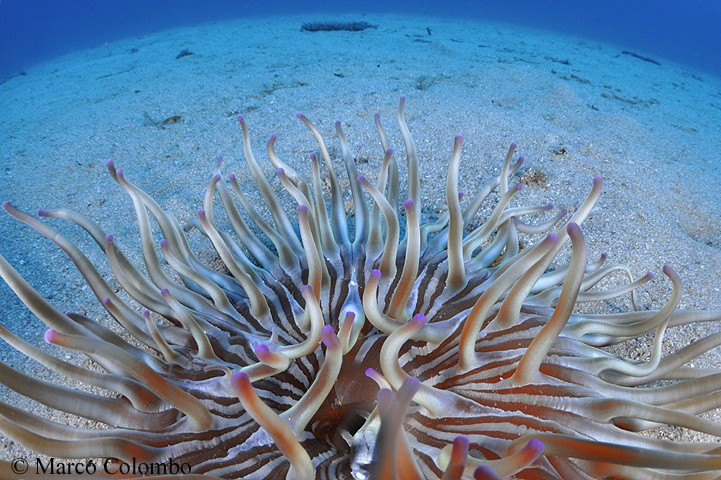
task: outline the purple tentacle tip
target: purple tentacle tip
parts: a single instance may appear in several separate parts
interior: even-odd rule
[[[239,114],[237,117],[238,121],[241,123],[245,122],[244,121],[244,118],[242,114]]]
[[[327,325],[322,328],[321,332],[322,338],[322,342],[328,347],[336,347],[340,345],[340,342],[332,326]]]
[[[519,191],[523,190],[524,187],[523,184],[520,183],[516,185],[515,186],[514,188]]]
[[[532,439],[528,442],[527,446],[540,453],[541,452],[543,451],[544,447],[543,443],[540,440],[536,439]]]
[[[414,201],[412,199],[408,199],[403,202],[404,209],[405,207],[406,209],[414,207],[415,205]]]
[[[47,212],[46,210],[40,209],[37,211],[37,215],[42,217],[46,216]],[[4,203],[8,203],[10,202],[6,202]]]
[[[307,214],[308,210],[308,207],[304,205],[299,205],[298,208],[298,212],[299,214],[303,213]]]
[[[298,119],[302,119],[304,116],[301,112],[297,112],[296,116]]]
[[[167,247],[168,245],[168,243],[166,239],[161,239],[160,243],[161,245],[161,247]]]
[[[230,173],[229,175],[229,179],[231,180],[235,180],[236,179],[236,175],[234,173]]]
[[[486,465],[482,465],[477,468],[474,472],[473,476],[474,480],[496,480],[502,478],[495,474],[491,467]]]
[[[242,382],[249,382],[250,378],[247,373],[240,371],[231,374],[231,380],[234,384]]]
[[[381,119],[380,118],[380,114],[381,113],[377,112],[374,114],[374,118],[377,120]]]
[[[427,320],[427,319],[424,315],[420,314],[416,314],[411,320],[413,322],[417,325],[421,326],[426,324]]]
[[[109,243],[112,243],[114,239],[112,235],[108,234],[105,238],[105,241]]]
[[[272,142],[275,142],[277,140],[278,136],[277,134],[273,133],[270,138],[271,143]]]
[[[386,152],[388,155],[392,155],[394,151],[393,148],[389,147]]]
[[[357,178],[357,180],[359,183],[363,183],[366,179],[363,175],[359,175]]]

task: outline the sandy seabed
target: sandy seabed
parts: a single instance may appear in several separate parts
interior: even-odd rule
[[[360,32],[301,32],[301,24],[324,17],[279,17],[241,20],[166,31],[79,51],[33,67],[0,85],[0,201],[8,200],[25,211],[68,207],[95,219],[137,265],[142,262],[131,200],[106,172],[105,161],[110,160],[182,222],[191,218],[199,207],[217,155],[225,157],[225,173],[235,172],[250,195],[259,200],[243,157],[237,115],[243,113],[251,131],[253,147],[274,186],[280,187],[265,154],[265,141],[276,132],[278,155],[302,173],[309,174],[308,152],[317,150],[317,143],[295,115],[300,110],[317,125],[332,148],[337,148],[333,122],[341,120],[361,172],[374,180],[383,154],[375,129],[373,114],[379,111],[403,170],[404,148],[395,122],[399,95],[407,95],[406,118],[419,152],[424,218],[432,218],[445,209],[445,175],[455,134],[464,136],[460,189],[470,194],[497,172],[512,140],[526,159],[520,178],[528,183],[516,204],[532,205],[549,203],[574,210],[585,198],[594,175],[604,175],[603,197],[583,227],[592,260],[607,251],[611,263],[626,263],[636,278],[654,270],[656,277],[638,296],[642,307],[660,307],[670,293],[670,283],[659,270],[667,262],[678,272],[685,286],[680,308],[721,308],[721,79],[658,58],[657,64],[623,52],[623,47],[507,25],[388,15],[367,15],[327,20],[362,20],[379,26]],[[108,319],[73,265],[53,243],[5,214],[0,215],[0,251],[28,281],[58,308]],[[42,342],[44,326],[1,284],[2,323],[27,340],[81,364],[86,362]],[[712,324],[667,331],[663,350],[672,351],[720,328]],[[56,220],[55,225],[79,244],[112,283],[103,255],[80,229]],[[3,361],[33,375],[63,381],[5,345],[0,346]],[[0,399],[61,421],[66,417],[2,389]],[[1,436],[2,458],[7,460],[28,452]],[[624,346],[626,355],[644,359],[649,351],[649,340]],[[697,361],[696,366],[721,366],[716,350]],[[192,239],[210,259],[210,248],[195,235]]]

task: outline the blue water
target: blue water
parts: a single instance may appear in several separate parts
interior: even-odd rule
[[[717,0],[550,0],[462,0],[448,1],[426,0],[368,0],[364,1],[316,0],[312,8],[307,7],[308,2],[284,0],[0,0],[0,81],[16,74],[36,63],[73,50],[91,47],[122,38],[159,31],[167,28],[241,17],[308,13],[387,12],[436,16],[450,16],[513,23],[570,34],[616,44],[625,49],[635,51],[660,60],[669,59],[721,77],[721,1]]]

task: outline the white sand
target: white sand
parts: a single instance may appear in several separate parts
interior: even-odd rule
[[[461,189],[470,193],[496,172],[511,140],[527,159],[526,168],[547,174],[547,186],[525,188],[518,203],[526,205],[553,202],[556,206],[574,208],[585,198],[595,174],[605,178],[602,200],[583,227],[592,259],[607,251],[610,262],[628,264],[636,277],[653,270],[658,275],[639,297],[643,306],[658,307],[666,300],[671,284],[659,271],[664,262],[674,266],[686,287],[680,306],[721,308],[721,192],[721,80],[660,59],[660,66],[621,53],[622,47],[502,25],[421,18],[370,15],[347,17],[380,25],[376,31],[315,33],[300,32],[301,23],[321,17],[257,19],[168,31],[77,52],[36,67],[0,86],[0,197],[27,211],[68,206],[98,221],[137,262],[140,258],[131,201],[106,173],[105,161],[110,158],[135,182],[184,222],[198,209],[217,154],[227,159],[226,173],[233,171],[248,183],[236,115],[243,112],[251,129],[254,149],[272,179],[272,168],[265,158],[265,142],[271,133],[278,133],[277,152],[299,170],[308,171],[307,153],[317,149],[316,142],[294,114],[301,110],[318,126],[330,144],[335,146],[334,121],[339,118],[357,156],[369,158],[359,169],[374,179],[382,154],[373,123],[373,113],[379,110],[395,150],[404,151],[394,118],[400,94],[408,96],[406,116],[419,151],[425,214],[443,210],[446,167],[455,134],[465,136]],[[103,313],[70,262],[52,243],[3,213],[0,217],[0,252],[55,306],[100,318]],[[31,343],[41,344],[45,327],[1,284],[2,322]],[[712,325],[670,331],[663,345],[670,351],[719,328]],[[99,252],[78,229],[56,220],[55,224],[80,244],[96,264],[106,265]],[[37,376],[47,373],[4,345],[0,347],[3,360]],[[47,412],[42,406],[29,406],[3,388],[0,396],[38,413]],[[2,437],[3,459],[11,459],[23,450]],[[180,115],[180,122],[161,127],[148,124]],[[640,355],[648,350],[639,343],[628,347],[627,355]],[[713,353],[696,363],[721,365]],[[194,54],[175,58],[185,48]]]

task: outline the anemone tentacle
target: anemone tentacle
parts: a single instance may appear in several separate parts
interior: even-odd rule
[[[283,190],[275,191],[252,151],[247,120],[239,116],[246,162],[269,212],[269,220],[249,201],[234,174],[224,177],[219,156],[196,218],[183,227],[109,161],[108,172],[130,198],[137,218],[146,275],[123,254],[113,237],[84,215],[65,209],[37,212],[44,219],[63,219],[80,226],[103,251],[118,283],[137,305],[128,305],[105,281],[78,246],[50,224],[4,203],[3,210],[56,243],[70,258],[105,309],[135,341],[126,340],[101,323],[74,313],[61,313],[40,296],[0,255],[0,274],[33,313],[48,326],[45,341],[86,355],[105,371],[89,371],[46,354],[0,325],[0,335],[9,345],[57,373],[104,390],[103,397],[38,380],[0,363],[0,383],[55,410],[101,422],[107,429],[84,429],[41,418],[0,401],[0,431],[27,448],[59,458],[106,458],[162,463],[171,458],[203,478],[360,479],[562,478],[577,479],[718,478],[721,474],[721,452],[713,442],[680,443],[638,433],[669,424],[721,439],[721,425],[698,414],[721,407],[721,370],[703,370],[683,365],[721,344],[718,333],[664,356],[661,347],[666,328],[721,319],[721,312],[677,310],[682,282],[670,266],[661,269],[673,287],[664,307],[655,312],[638,306],[635,293],[654,277],[649,273],[634,280],[627,266],[605,265],[606,255],[588,261],[581,226],[599,200],[603,178],[594,176],[588,196],[568,219],[566,209],[551,215],[552,204],[527,207],[512,206],[523,190],[511,180],[523,161],[511,143],[499,174],[467,201],[458,187],[463,138],[454,138],[445,193],[448,210],[430,224],[423,221],[419,155],[404,116],[404,96],[396,113],[408,163],[407,199],[403,199],[397,159],[378,115],[374,116],[383,156],[376,182],[368,171],[359,173],[340,122],[334,125],[350,187],[351,213],[346,212],[341,184],[322,134],[305,115],[296,115],[318,141],[318,152],[310,154],[312,177],[308,182],[276,153],[274,134],[265,148]],[[613,355],[602,348],[650,333],[655,332],[650,358],[642,362]],[[194,228],[208,240],[227,270],[220,272],[199,261],[186,238]],[[624,313],[584,314],[576,306],[629,295],[631,308]],[[626,283],[605,290],[597,286],[611,275],[622,275]],[[572,246],[571,263],[557,266],[559,251]],[[225,211],[231,231],[219,230],[216,212]],[[321,162],[325,163],[331,198],[324,198]],[[481,209],[495,197],[488,216],[471,228]],[[293,199],[298,206],[286,212],[278,195]],[[537,236],[534,244],[522,249],[520,237]],[[164,237],[156,246],[152,218]]]

